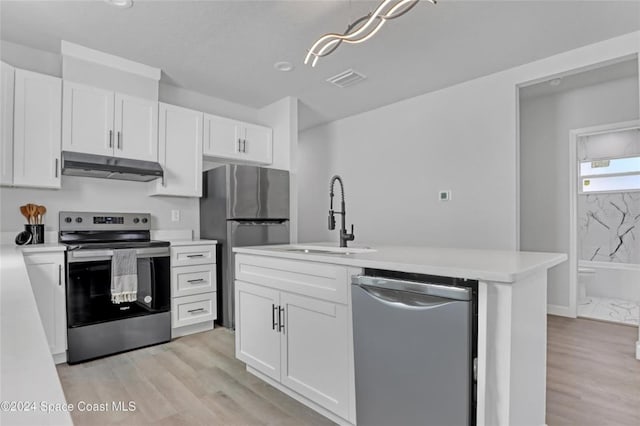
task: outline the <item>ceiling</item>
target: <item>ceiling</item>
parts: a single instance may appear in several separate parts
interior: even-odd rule
[[[364,111],[598,41],[640,30],[640,1],[466,1],[442,0],[436,6],[424,0],[406,15],[388,23],[373,39],[358,45],[343,45],[334,53],[320,60],[315,69],[302,64],[304,55],[313,42],[325,32],[342,32],[350,20],[365,14],[380,2],[349,0],[247,1],[136,1],[132,9],[117,9],[99,0],[75,1],[1,1],[0,6],[0,38],[50,52],[59,52],[62,39],[161,68],[164,82],[249,106],[260,108],[286,96],[297,96],[302,103],[299,125],[302,129]],[[325,79],[351,67],[369,77],[364,82],[342,89],[329,85]],[[276,61],[290,61],[296,68],[287,74],[273,68]]]

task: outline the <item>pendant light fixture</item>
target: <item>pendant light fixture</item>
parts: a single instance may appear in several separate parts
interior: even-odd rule
[[[357,19],[347,27],[346,31],[342,34],[334,33],[329,33],[322,36],[312,45],[305,58],[304,64],[310,63],[313,68],[320,57],[327,56],[336,50],[342,42],[353,44],[361,43],[371,38],[381,29],[385,22],[399,17],[405,14],[413,8],[420,0],[384,0],[374,10],[368,14]],[[435,5],[437,0],[426,0]]]

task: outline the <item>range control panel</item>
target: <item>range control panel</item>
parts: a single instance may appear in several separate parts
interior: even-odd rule
[[[113,230],[150,230],[151,215],[148,213],[116,213],[74,212],[59,212],[59,221],[60,231]]]

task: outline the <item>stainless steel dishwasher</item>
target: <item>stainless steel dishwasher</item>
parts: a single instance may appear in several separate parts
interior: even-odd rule
[[[356,396],[356,419],[359,426],[385,425],[412,426],[417,425],[457,426],[475,424],[473,364],[475,339],[474,332],[474,290],[472,286],[444,285],[433,279],[420,281],[391,278],[378,276],[356,275],[352,280],[353,330],[354,340]]]

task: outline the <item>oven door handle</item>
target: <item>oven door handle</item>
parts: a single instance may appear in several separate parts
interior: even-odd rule
[[[68,253],[70,259],[93,258],[99,258],[112,257],[114,252],[113,250],[75,250]],[[169,256],[169,251],[168,247],[161,247],[159,248],[142,248],[136,249],[136,256],[139,257],[164,256]]]

